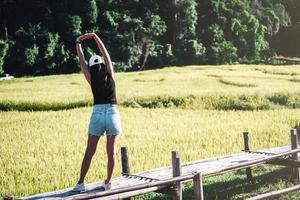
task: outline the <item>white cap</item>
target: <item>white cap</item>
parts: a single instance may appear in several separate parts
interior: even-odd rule
[[[102,57],[98,55],[93,55],[89,60],[89,65],[90,67],[96,64],[104,63]]]

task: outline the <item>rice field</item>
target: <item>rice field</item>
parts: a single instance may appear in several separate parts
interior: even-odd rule
[[[138,72],[124,73],[117,73],[116,78],[118,98],[122,101],[136,98],[155,97],[160,96],[183,97],[191,95],[203,97],[207,96],[255,94],[266,95],[278,93],[300,94],[299,82],[300,78],[300,70],[299,66],[265,66],[239,65],[237,66],[203,66],[173,67],[161,69]],[[62,75],[13,79],[0,82],[0,102],[13,102],[20,103],[24,102],[39,103],[63,103],[65,104],[84,101],[90,101],[91,97],[90,89],[82,74],[73,74],[69,75]]]
[[[183,162],[215,156],[238,152],[243,148],[242,137],[242,132],[246,131],[250,132],[250,148],[255,149],[285,145],[289,143],[289,129],[300,122],[300,110],[296,107],[287,107],[292,100],[296,104],[298,89],[300,83],[294,80],[300,80],[300,66],[279,67],[265,66],[191,66],[183,68],[175,67],[148,71],[117,74],[117,88],[118,98],[122,105],[119,106],[124,134],[119,139],[117,147],[128,146],[132,172],[138,172],[171,164],[171,150],[179,150]],[[87,128],[92,108],[84,104],[80,105],[74,104],[75,109],[67,109],[63,107],[53,110],[43,110],[43,106],[50,106],[61,104],[66,105],[78,102],[90,102],[91,94],[82,74],[39,77],[29,77],[0,82],[0,103],[11,102],[16,106],[7,111],[0,111],[0,196],[11,193],[19,197],[73,186],[76,182],[79,175],[79,171],[86,144]],[[106,170],[105,138],[101,138],[98,149],[87,177],[86,182],[98,181],[105,178]],[[245,102],[249,97],[251,105],[264,103],[269,109],[232,109],[224,104],[230,104],[233,97]],[[118,150],[115,176],[121,175],[120,154]],[[29,111],[31,106],[41,103],[41,111]],[[20,104],[26,105],[29,109],[22,111],[18,110]],[[252,99],[257,95],[266,95],[266,99]],[[155,197],[146,195],[138,199],[150,199]],[[220,109],[213,108],[214,103],[219,103]],[[237,178],[236,174],[228,176],[232,179]],[[136,103],[140,106],[135,107],[128,103]],[[152,110],[147,103],[154,105]]]

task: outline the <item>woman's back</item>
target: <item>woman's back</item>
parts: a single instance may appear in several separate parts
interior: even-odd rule
[[[117,104],[116,93],[115,84],[114,80],[105,70],[105,66],[102,62],[101,64],[97,64],[90,67],[91,79],[91,86],[94,99],[94,105],[101,104]]]

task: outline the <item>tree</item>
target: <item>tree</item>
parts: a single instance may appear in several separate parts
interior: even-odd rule
[[[271,50],[287,56],[300,56],[298,41],[300,30],[299,0],[232,0],[228,1],[216,0],[197,1],[193,0],[150,0],[144,1],[136,0],[132,1],[124,0],[62,0],[58,1],[42,0],[5,0],[0,2],[0,39],[12,41],[12,45],[9,45],[9,52],[6,57],[4,67],[19,75],[69,72],[79,71],[79,65],[75,49],[75,39],[81,34],[87,32],[96,32],[103,40],[118,70],[138,70],[173,64],[177,65],[209,63],[214,64],[231,63],[237,60],[254,61],[262,58],[266,60]],[[99,53],[94,41],[84,41],[83,45],[87,60],[90,54]],[[32,24],[31,28],[27,25]]]
[[[61,31],[65,41],[66,41],[73,44],[77,37],[81,35],[81,28],[82,20],[80,16],[74,15],[67,15],[63,16],[64,20],[62,24]]]
[[[3,70],[4,59],[8,51],[9,45],[8,46],[7,42],[0,40],[0,73],[1,75],[4,71]]]
[[[97,26],[96,26],[98,15],[98,10],[97,5],[95,0],[85,0],[83,4],[83,16],[84,28],[89,32],[93,32],[97,30]]]
[[[30,25],[25,28],[21,27],[15,34],[15,45],[13,45],[9,52],[8,61],[8,67],[5,69],[8,73],[19,76],[22,75],[30,75],[45,74],[61,72],[63,67],[67,62],[69,58],[69,52],[65,49],[64,45],[60,42],[60,38],[58,34],[51,33],[46,29],[40,25]]]
[[[244,55],[251,59],[257,59],[259,55],[260,51],[267,47],[266,46],[265,35],[266,27],[261,24],[260,23],[258,19],[252,14],[246,11],[245,11],[239,16],[241,17],[232,19],[231,28],[232,31],[236,37],[235,41],[239,44],[240,44],[240,51],[241,55]]]
[[[151,49],[151,45],[156,42],[156,38],[162,35],[166,30],[166,25],[156,13],[156,9],[155,4],[144,7],[141,3],[129,1],[122,1],[121,7],[118,1],[111,3],[114,4],[118,4],[120,11],[113,10],[109,10],[104,13],[107,29],[111,30],[110,31],[109,37],[106,39],[110,42],[108,44],[111,49],[118,49],[118,51],[112,51],[113,57],[118,58],[117,62],[121,62],[125,63],[129,68],[142,69],[147,68],[147,62],[149,54]],[[100,35],[107,35],[107,32],[100,31]]]
[[[291,22],[290,16],[288,14],[284,6],[280,3],[274,3],[274,0],[265,0],[263,1],[262,1],[252,5],[252,11],[253,13],[262,24],[267,27],[267,29],[266,33],[270,36],[276,35],[280,29],[280,28],[289,26]]]
[[[299,37],[300,39],[300,12],[299,14],[300,1],[296,0],[286,0],[284,1],[282,0],[281,3],[290,17],[290,22],[291,22],[289,26],[280,28],[280,29],[277,34],[272,36],[270,39],[270,47],[275,49],[276,53],[282,55],[292,57],[298,57],[300,56],[300,52],[299,48],[300,44]]]
[[[182,0],[178,2],[179,11],[178,14],[177,24],[178,22],[177,29],[177,39],[180,40],[184,40],[195,39],[196,33],[196,28],[198,16],[196,9],[197,4],[195,0]]]
[[[212,47],[211,48],[212,53],[215,58],[215,64],[232,64],[237,58],[237,48],[229,41],[224,41],[220,43],[213,43]]]

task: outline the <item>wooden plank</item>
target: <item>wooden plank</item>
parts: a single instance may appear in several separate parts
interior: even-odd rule
[[[91,195],[87,194],[75,197],[64,198],[67,199],[73,199],[82,200],[95,198],[107,196],[111,195],[143,189],[153,187],[160,186],[162,185],[167,186],[174,183],[183,181],[193,179],[193,178],[195,174],[188,174],[190,175],[185,175],[165,180],[147,183],[134,186],[106,191]],[[275,155],[272,155],[265,158],[258,159],[256,160],[238,164],[234,166],[225,167],[221,169],[216,170],[212,172],[207,172],[203,173],[203,176],[209,176],[221,174],[230,171],[238,169],[242,169],[247,167],[250,166],[255,166],[278,158],[300,152],[300,149],[293,149],[295,150],[290,150],[286,152]]]
[[[238,164],[226,167],[221,168],[216,170],[211,171],[207,171],[203,172],[203,175],[206,176],[211,176],[220,175],[224,173],[226,173],[233,170],[243,169],[243,168],[256,166],[265,163],[270,162],[270,161],[278,159],[278,158],[294,154],[295,153],[299,153],[300,151],[300,149],[298,148],[296,149],[295,149],[269,156],[254,160],[248,161]]]
[[[298,185],[297,185],[287,188],[275,191],[274,191],[267,193],[263,194],[253,197],[246,199],[249,200],[256,200],[271,199],[275,198],[287,193],[295,191],[300,190],[300,184]]]
[[[242,159],[247,159],[247,160],[257,157],[254,153],[250,158],[248,153],[237,153],[235,154],[225,156],[209,158],[205,159],[192,161],[188,162],[182,164],[182,174],[187,174],[186,169],[190,170],[191,169],[201,167],[200,171],[204,171],[201,169],[206,169],[211,165],[217,165],[221,164],[217,161],[224,163],[224,159],[226,160],[231,158],[233,159],[237,158],[237,160],[240,159],[241,155],[245,157]],[[171,166],[166,166],[168,167],[164,167],[153,169],[138,173],[137,175],[153,177],[152,178],[162,179],[171,178],[172,169]],[[274,153],[281,153],[290,150],[290,145],[286,145],[288,146],[279,147],[275,147],[270,149],[262,149],[261,151],[265,152]],[[157,172],[164,174],[162,176]],[[194,171],[198,171],[198,169],[194,169],[196,170],[191,170]]]
[[[200,173],[202,172],[198,173],[194,176],[193,180],[194,188],[194,196],[195,200],[204,200],[203,186],[202,173]]]
[[[299,148],[294,151],[290,150],[291,146],[286,146],[282,147],[277,147],[269,149],[265,149],[261,151],[275,153],[277,154],[273,156],[265,155],[261,155],[251,154],[250,158],[248,153],[243,153],[233,154],[229,156],[225,156],[212,158],[201,160],[189,162],[182,165],[182,175],[190,175],[197,171],[202,171],[204,177],[212,176],[224,173],[241,168],[258,165],[264,163],[268,163],[272,161],[278,160],[278,158],[286,156],[291,154],[291,152],[300,152]],[[152,178],[157,178],[161,180],[167,180],[172,178],[172,167],[161,167],[161,168],[149,170],[138,174],[139,175],[146,175]],[[113,179],[112,184],[112,191],[118,189],[130,188],[134,186],[140,185],[141,183],[146,184],[138,179],[129,179],[125,177],[118,177]],[[68,191],[72,189],[70,188],[57,191],[34,195],[32,196],[20,198],[21,199],[35,199],[54,196],[59,197],[59,195],[64,195]],[[182,182],[189,180],[189,179],[183,179]],[[94,183],[89,185],[95,185],[100,183]],[[191,179],[194,177],[192,175],[190,179]]]
[[[122,193],[109,196],[97,198],[93,198],[97,200],[99,199],[104,200],[115,200],[124,199],[128,198],[133,197],[144,194],[161,190],[165,188],[165,186],[158,186],[156,187],[148,188],[134,191]]]
[[[179,152],[175,151],[172,151],[172,161],[173,177],[177,177],[181,176],[181,164],[180,159]],[[179,182],[175,183],[174,185],[172,197],[173,200],[182,200],[182,184]]]
[[[186,176],[181,176],[170,179],[161,181],[147,183],[129,187],[119,188],[121,189],[116,189],[100,192],[93,194],[85,194],[87,193],[72,196],[64,198],[66,200],[81,200],[92,199],[96,199],[101,197],[101,199],[104,197],[112,196],[118,194],[125,193],[140,190],[149,189],[152,191],[158,190],[163,188],[172,185],[177,182],[187,178]],[[190,179],[194,176],[189,175],[188,179],[189,178]]]
[[[292,129],[291,132],[291,149],[297,149],[298,145],[298,140],[297,129]],[[295,167],[297,168],[292,168],[292,171],[294,180],[292,180],[296,183],[299,183],[300,179],[300,172],[299,168]],[[292,154],[292,159],[296,161],[298,161],[298,154],[296,153],[294,154]]]

